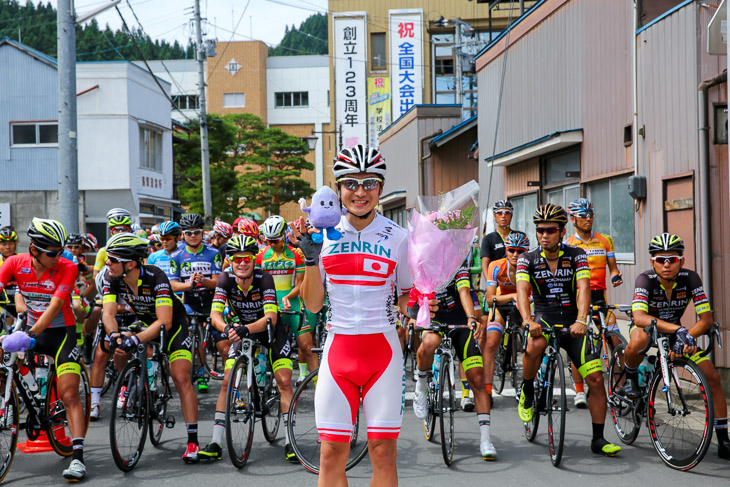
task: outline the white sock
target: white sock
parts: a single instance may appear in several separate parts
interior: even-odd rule
[[[284,413],[283,415],[282,413],[282,418],[285,435],[285,445],[288,445],[290,442],[288,429],[289,415],[288,413]],[[295,421],[294,416],[292,416],[292,421]]]
[[[91,404],[94,405],[98,405],[100,402],[102,390],[102,387],[92,387],[90,388],[91,394]]]
[[[490,430],[491,414],[477,414],[477,418],[479,423],[480,435],[480,442],[488,441],[491,442],[490,435]]]
[[[423,371],[418,368],[417,372],[416,391],[426,394],[428,391],[428,370]]]
[[[222,446],[225,432],[225,412],[216,411],[214,418],[214,424],[213,429],[212,442]]]

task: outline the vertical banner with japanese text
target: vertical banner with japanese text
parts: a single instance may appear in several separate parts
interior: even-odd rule
[[[389,10],[390,61],[391,71],[391,93],[393,118],[397,119],[409,110],[412,106],[423,102],[424,53],[423,54],[424,30],[421,9],[411,9],[407,10]]]
[[[337,129],[342,128],[344,146],[349,147],[359,144],[365,145],[367,141],[367,64],[367,39],[366,16],[365,12],[347,12],[333,15],[333,21],[335,93],[335,113]]]
[[[379,147],[378,134],[391,124],[390,77],[370,77],[368,80],[368,144],[372,147]]]

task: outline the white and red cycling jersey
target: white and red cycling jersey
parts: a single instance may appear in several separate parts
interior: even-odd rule
[[[329,331],[319,371],[319,376],[315,397],[315,417],[320,438],[325,441],[349,442],[359,404],[362,399],[369,439],[397,439],[400,430],[405,402],[405,378],[401,348],[395,327],[398,321],[396,310],[396,287],[401,294],[408,293],[412,286],[408,266],[407,231],[381,215],[377,213],[374,219],[364,230],[358,232],[344,217],[336,228],[343,234],[341,240],[331,240],[325,235],[320,258],[320,269],[329,302],[327,325]]]
[[[364,230],[359,232],[343,217],[336,229],[343,233],[341,240],[330,240],[325,233],[320,262],[320,270],[329,302],[327,324],[329,332],[349,335],[381,333],[394,329],[398,319],[395,307],[395,291],[396,286],[401,294],[408,293],[412,286],[408,265],[408,247],[406,230],[377,213],[374,219]]]

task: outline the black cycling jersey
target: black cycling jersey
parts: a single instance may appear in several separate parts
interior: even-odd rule
[[[291,352],[287,329],[278,312],[278,304],[273,277],[257,267],[254,271],[253,280],[247,291],[243,291],[236,282],[236,277],[230,270],[223,271],[219,276],[211,310],[223,312],[227,303],[232,313],[239,318],[241,324],[250,324],[264,317],[266,312],[277,312],[277,318],[273,332],[273,340],[269,342],[269,335],[267,329],[250,336],[270,348],[269,359],[275,372],[281,368],[292,369]],[[241,342],[232,343],[229,353],[229,359],[226,364],[226,369],[233,366],[232,360],[236,357],[241,346]]]
[[[562,243],[555,273],[551,272],[548,261],[545,257],[541,247],[522,254],[517,262],[516,277],[517,282],[528,281],[531,286],[536,315],[543,314],[548,316],[577,314],[577,279],[585,278],[590,279],[590,271],[585,250]]]
[[[212,310],[223,312],[227,303],[232,311],[240,320],[242,324],[250,324],[264,317],[266,312],[278,312],[278,305],[274,281],[270,274],[256,267],[252,282],[248,290],[244,292],[237,284],[235,275],[230,271],[224,271],[219,277],[214,296]]]
[[[643,310],[651,316],[680,326],[680,319],[689,303],[692,299],[697,315],[711,310],[710,304],[703,287],[702,280],[696,272],[685,268],[681,268],[668,299],[656,273],[652,268],[638,275],[635,282],[635,288],[632,306],[632,311]]]
[[[504,240],[498,231],[494,231],[484,236],[481,243],[480,254],[481,258],[489,258],[491,263],[495,260],[505,258],[506,256],[506,251],[504,243]],[[514,233],[511,229],[509,233]]]
[[[125,301],[134,311],[138,320],[148,325],[157,320],[156,306],[171,306],[173,312],[172,325],[187,326],[187,317],[184,305],[172,292],[168,278],[164,271],[155,266],[143,265],[140,269],[140,274],[138,280],[138,292],[136,296],[122,279],[110,279],[105,282],[105,286],[102,292],[103,298],[103,303]]]
[[[438,322],[450,324],[466,324],[467,317],[460,299],[459,290],[464,287],[470,288],[470,276],[468,268],[465,261],[458,270],[455,276],[447,285],[443,291],[436,292],[436,297],[439,302],[438,304],[439,308],[433,319]]]

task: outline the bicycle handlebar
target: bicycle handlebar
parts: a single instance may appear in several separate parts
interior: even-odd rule
[[[707,356],[712,350],[716,339],[719,347],[722,348],[721,337],[719,331],[719,323],[714,321],[712,328],[705,334],[708,336],[709,340],[708,346],[704,349],[699,349],[700,356]],[[650,325],[644,328],[644,331],[650,338],[646,346],[639,353],[642,355],[646,353],[650,348],[656,345],[659,334],[667,335],[672,335],[672,333],[661,333],[658,331],[656,319],[652,319]]]
[[[604,304],[591,305],[591,310],[598,312],[598,311],[605,312],[609,310],[617,310],[624,313],[631,314],[631,305],[623,305],[619,304],[609,305],[604,303]]]

